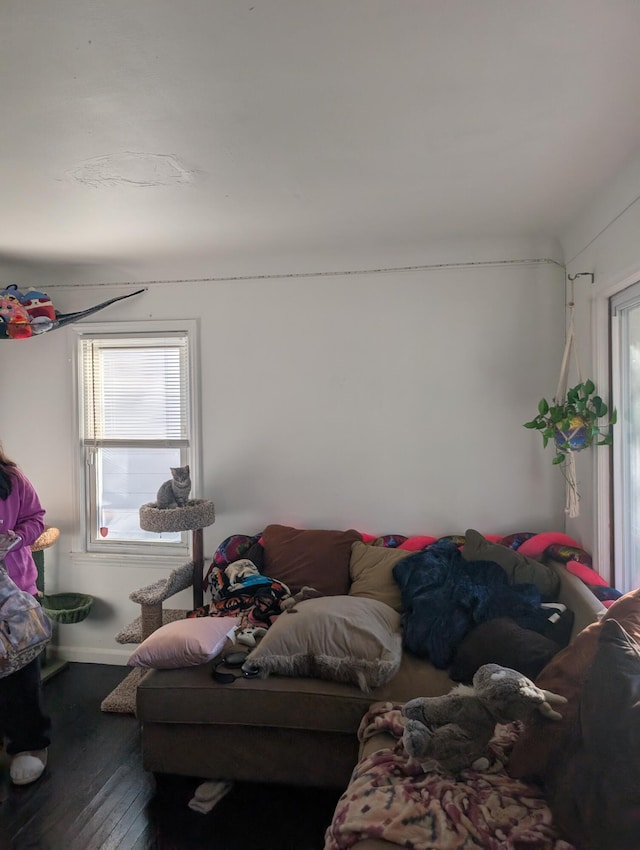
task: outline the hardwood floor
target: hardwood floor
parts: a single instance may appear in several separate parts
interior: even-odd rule
[[[211,812],[204,815],[187,808],[200,779],[172,776],[154,777],[143,769],[140,756],[138,722],[133,716],[103,713],[100,709],[101,700],[126,676],[128,668],[103,665],[73,663],[44,684],[44,700],[53,725],[48,765],[42,778],[30,786],[18,787],[11,784],[5,754],[0,760],[0,850],[205,850],[322,850],[325,831],[341,791],[334,789],[305,789],[238,782]]]

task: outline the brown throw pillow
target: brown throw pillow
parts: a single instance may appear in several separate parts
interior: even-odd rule
[[[352,544],[362,539],[360,534],[354,530],[343,531],[323,530],[301,530],[273,523],[265,528],[262,538],[264,553],[263,575],[284,582],[294,595],[305,586],[311,586],[325,595],[348,595],[350,583],[349,568]]]
[[[591,850],[637,850],[640,842],[640,646],[613,618],[602,623],[597,650],[582,693],[579,716],[569,743],[557,760],[547,796],[557,825],[573,843]]]
[[[465,542],[461,552],[464,559],[470,562],[482,560],[496,562],[507,574],[511,584],[526,583],[534,584],[540,592],[544,601],[556,601],[560,588],[560,579],[552,566],[536,561],[500,544],[489,541],[484,536],[474,529],[468,529],[465,533]]]
[[[528,721],[526,727],[515,743],[506,770],[512,777],[530,779],[546,783],[554,758],[564,749],[578,714],[583,687],[596,653],[602,624],[609,619],[615,619],[636,641],[640,641],[640,588],[623,596],[608,609],[602,620],[592,624],[579,633],[567,647],[559,652],[546,666],[535,681],[539,687],[562,695],[569,701],[561,708],[562,721],[550,721],[537,714]]]
[[[522,627],[512,618],[495,618],[473,628],[465,638],[457,650],[449,672],[452,680],[470,684],[473,676],[479,667],[488,663],[495,663],[518,671],[533,680],[560,649],[556,643],[539,633]]]
[[[375,599],[385,603],[398,612],[402,612],[401,593],[400,588],[394,579],[392,571],[393,567],[399,560],[413,553],[409,551],[370,545],[362,542],[354,542],[352,546],[350,565],[351,585],[349,591],[349,596]]]

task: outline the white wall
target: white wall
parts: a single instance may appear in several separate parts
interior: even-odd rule
[[[586,277],[576,279],[574,283],[576,322],[580,362],[584,378],[587,372],[594,376],[599,389],[606,398],[609,392],[608,355],[608,298],[640,276],[640,151],[597,195],[564,235],[562,242],[568,275],[574,276],[585,272],[594,274],[594,284]],[[580,517],[567,521],[567,531],[579,539],[584,547],[596,555],[599,571],[610,580],[610,551],[612,532],[610,527],[609,480],[608,453],[605,449],[576,456],[581,500]]]
[[[538,399],[554,387],[563,344],[563,270],[552,262],[320,277],[151,285],[145,294],[110,308],[93,320],[113,321],[185,317],[200,320],[204,487],[196,495],[216,501],[217,523],[205,530],[205,554],[210,557],[218,543],[232,532],[256,532],[272,521],[310,527],[355,528],[373,533],[446,534],[475,527],[486,533],[563,529],[563,493],[559,477],[538,437],[521,426],[534,415]],[[139,613],[128,592],[165,575],[171,565],[122,559],[113,563],[72,552],[72,535],[77,533],[75,439],[71,329],[66,329],[24,342],[4,342],[0,386],[12,402],[3,404],[1,436],[5,447],[33,480],[47,509],[47,522],[62,529],[60,541],[45,555],[47,590],[89,592],[97,597],[92,615],[80,624],[59,627],[59,654],[71,660],[124,663],[131,649],[114,643],[114,634]],[[63,311],[80,309],[127,289],[97,286],[49,288],[57,308]],[[190,607],[185,593],[173,604]]]

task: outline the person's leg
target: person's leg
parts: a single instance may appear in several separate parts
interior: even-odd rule
[[[46,750],[50,743],[48,732],[51,720],[43,712],[40,671],[40,657],[9,676],[0,679],[0,725],[7,740],[6,752],[12,756],[11,777],[16,784],[26,784],[40,777],[46,763]]]

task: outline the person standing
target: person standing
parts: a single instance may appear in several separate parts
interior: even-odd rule
[[[33,661],[10,675],[0,678],[0,735],[5,737],[7,755],[11,755],[10,776],[14,784],[25,785],[37,780],[45,769],[50,741],[48,733],[51,724],[43,709],[40,664],[41,658],[37,657]],[[8,458],[0,444],[0,533],[19,536],[21,542],[5,555],[4,562],[9,576],[20,589],[37,596],[37,569],[30,548],[44,530],[44,511],[34,487],[15,462]]]

